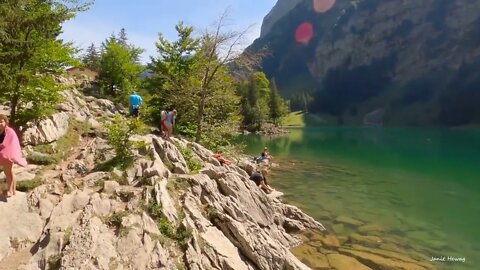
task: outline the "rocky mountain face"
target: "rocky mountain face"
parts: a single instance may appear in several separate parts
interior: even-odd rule
[[[313,0],[303,0],[296,4],[292,3],[286,7],[285,1],[279,0],[276,6],[265,18],[261,36],[246,50],[255,52],[267,46],[271,54],[263,61],[263,68],[270,78],[275,78],[277,85],[284,96],[295,99],[295,94],[306,92],[314,98],[310,109],[314,112],[330,114],[345,122],[362,122],[365,115],[377,110],[385,110],[382,122],[389,124],[430,125],[461,125],[480,123],[480,107],[476,105],[480,102],[480,76],[476,71],[480,65],[480,2],[476,0],[427,0],[423,1],[407,0]],[[298,40],[299,35],[307,35],[307,40]]]

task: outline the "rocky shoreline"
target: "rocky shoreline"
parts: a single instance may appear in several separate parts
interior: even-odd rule
[[[432,269],[428,266],[415,261],[416,268],[408,268],[414,264],[388,264],[364,253],[348,239],[341,239],[330,233],[319,223],[296,207],[283,203],[276,194],[265,194],[248,178],[255,165],[248,159],[235,160],[235,164],[228,167],[221,167],[211,151],[198,144],[178,139],[170,142],[153,135],[137,135],[132,138],[136,143],[134,166],[123,171],[105,166],[114,156],[104,137],[106,131],[103,124],[108,123],[115,114],[121,114],[122,110],[109,101],[85,96],[78,90],[64,91],[65,101],[58,108],[60,112],[27,128],[23,139],[28,155],[49,156],[47,149],[59,149],[66,138],[77,138],[77,143],[69,147],[69,154],[53,165],[30,165],[26,168],[15,168],[17,179],[24,192],[19,191],[15,197],[0,200],[0,211],[6,218],[0,220],[0,269],[193,269],[342,269],[352,269],[352,265],[361,269]],[[202,165],[200,170],[192,171],[188,166],[194,160]],[[72,126],[75,122],[88,123],[88,129]],[[188,156],[181,155],[186,148],[193,153]],[[395,260],[383,254],[382,260]],[[0,172],[0,181],[5,178]]]
[[[3,229],[0,233],[0,264],[12,269],[297,269],[309,269],[288,250],[302,242],[291,233],[307,229],[324,230],[322,225],[293,206],[284,204],[278,199],[264,193],[249,179],[247,171],[253,169],[253,164],[245,160],[226,168],[221,166],[210,151],[195,143],[175,139],[173,144],[154,135],[138,135],[132,138],[142,146],[135,150],[134,166],[124,171],[100,169],[98,165],[106,163],[114,156],[102,134],[106,133],[101,123],[110,121],[114,115],[121,112],[110,101],[83,96],[79,90],[64,91],[65,102],[58,107],[61,111],[25,129],[23,140],[27,154],[49,155],[38,150],[58,147],[63,137],[78,136],[78,144],[71,147],[70,155],[55,165],[30,165],[26,168],[14,168],[20,187],[28,189],[0,202],[0,210],[7,218],[0,222]],[[194,159],[202,164],[202,170],[191,172],[181,149],[192,149]],[[88,131],[73,130],[77,134],[72,134],[72,121],[90,123]]]
[[[256,134],[268,136],[280,136],[285,135],[289,133],[289,130],[284,128],[280,126],[277,126],[273,124],[269,123],[264,123],[266,124],[263,124],[260,130],[254,133]],[[241,134],[247,135],[252,133],[246,130],[242,130]]]

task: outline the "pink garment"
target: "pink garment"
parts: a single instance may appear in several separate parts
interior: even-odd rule
[[[5,135],[4,140],[2,144],[0,144],[0,162],[5,159],[10,161],[23,167],[27,166],[27,162],[22,153],[20,143],[16,133],[13,129],[7,126],[5,130]]]

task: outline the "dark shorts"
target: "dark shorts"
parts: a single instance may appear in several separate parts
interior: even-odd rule
[[[258,173],[253,173],[251,177],[250,176],[250,180],[254,181],[255,182],[257,186],[261,184],[262,181],[264,181],[264,179],[262,175]]]
[[[132,116],[137,117],[139,116],[139,108],[137,107],[135,108],[133,108],[131,114]]]

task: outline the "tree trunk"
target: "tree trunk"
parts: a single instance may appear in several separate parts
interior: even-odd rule
[[[205,100],[206,98],[204,92],[203,90],[200,98],[198,111],[197,118],[197,129],[195,141],[196,143],[200,143],[202,135],[203,121],[203,117],[205,105]]]
[[[20,97],[16,94],[14,94],[10,101],[10,112],[9,121],[11,125],[11,126],[16,127],[17,119],[16,120],[17,116],[16,115],[19,98]]]

